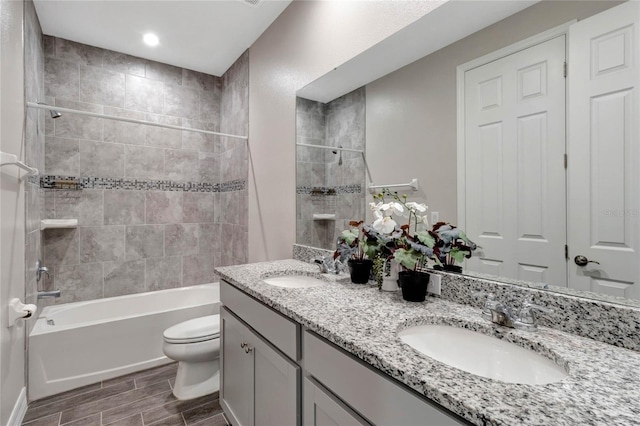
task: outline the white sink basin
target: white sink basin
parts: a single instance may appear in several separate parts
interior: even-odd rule
[[[476,332],[470,330],[444,325],[420,325],[401,330],[398,335],[402,341],[418,351],[447,365],[484,377],[510,383],[538,385],[557,382],[568,376],[564,369],[549,359],[515,344]]]
[[[286,275],[288,276],[283,276],[268,278],[263,280],[264,283],[275,286],[279,287],[288,288],[308,288],[321,286],[326,284],[326,282],[320,279],[311,276],[303,275]]]

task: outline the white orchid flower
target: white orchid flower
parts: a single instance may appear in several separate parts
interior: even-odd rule
[[[394,214],[400,215],[404,212],[404,208],[403,207],[400,203],[396,202],[388,202],[390,203],[382,204],[379,209],[385,213],[385,215],[390,216]]]
[[[402,215],[404,211],[404,207],[400,203],[396,202],[390,202],[389,205],[389,210],[393,211],[392,212],[392,214]]]
[[[375,212],[375,211],[379,211],[381,207],[384,204],[381,202],[376,203],[372,202],[370,204],[369,202],[370,209]]]
[[[408,202],[407,201],[406,205],[411,211],[415,212],[424,213],[427,209],[429,207],[424,204],[425,203]]]
[[[379,211],[374,209],[373,214],[376,220],[381,219],[383,218],[383,214]]]
[[[375,220],[372,225],[375,230],[383,234],[389,234],[394,231],[397,224],[390,216],[385,216]]]

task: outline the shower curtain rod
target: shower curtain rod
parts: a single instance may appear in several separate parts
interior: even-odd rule
[[[310,147],[329,150],[336,151],[343,151],[361,153],[365,167],[366,172],[369,178],[370,186],[372,183],[372,179],[368,164],[365,155],[364,150],[346,148],[312,144],[296,143],[297,146],[301,146]]]
[[[335,151],[344,151],[351,152],[364,153],[364,151],[362,150],[346,148],[338,147],[334,147],[322,145],[310,144],[298,143],[295,145],[300,146],[311,147],[315,148],[324,149]]]
[[[31,102],[27,102],[27,106],[33,108],[47,110],[51,110],[63,113],[69,113],[113,120],[132,123],[172,129],[213,135],[239,139],[248,140],[248,136],[242,136],[217,132],[204,130],[188,128],[168,124],[156,123],[143,120],[132,119],[128,118],[77,110],[53,106]]]

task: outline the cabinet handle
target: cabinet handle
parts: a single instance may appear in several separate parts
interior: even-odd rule
[[[244,349],[245,348],[247,347],[247,343],[246,342],[242,342],[240,345],[240,347]]]
[[[254,349],[252,348],[248,345],[247,345],[244,347],[245,353],[249,354],[247,353],[249,353]]]

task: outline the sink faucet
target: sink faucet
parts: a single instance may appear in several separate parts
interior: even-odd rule
[[[475,293],[474,297],[487,296],[482,312],[481,316],[485,319],[495,324],[507,327],[528,331],[537,331],[537,319],[534,312],[539,311],[552,314],[553,310],[533,303],[528,299],[523,302],[521,307],[515,314],[513,308],[503,302],[496,301],[494,293]]]
[[[313,258],[314,263],[317,264],[321,273],[328,273],[339,274],[345,271],[346,268],[344,264],[338,260],[333,261],[324,256]]]

